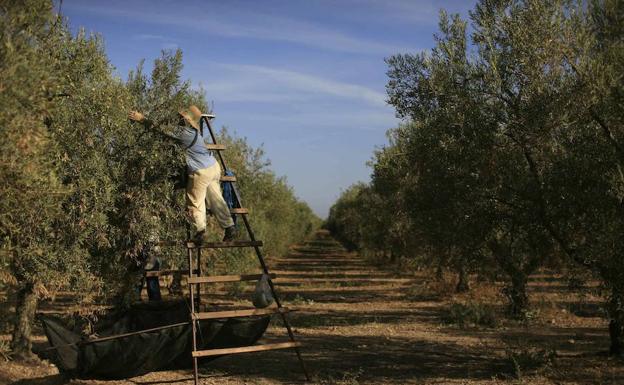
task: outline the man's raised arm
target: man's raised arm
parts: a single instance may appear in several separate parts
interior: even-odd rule
[[[140,112],[136,111],[129,111],[128,117],[130,120],[142,123],[145,128],[153,130],[160,134],[161,134],[170,139],[179,140],[179,138],[166,132],[160,127],[156,125],[152,120],[146,118],[144,114]]]

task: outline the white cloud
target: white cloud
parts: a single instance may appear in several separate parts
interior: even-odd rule
[[[169,41],[176,40],[166,37],[166,36],[150,34],[138,34],[131,37],[135,40],[152,40]]]
[[[342,82],[304,73],[255,65],[216,63],[209,63],[215,65],[223,71],[235,73],[223,80],[223,75],[218,82],[206,82],[205,87],[209,95],[219,95],[219,99],[230,101],[288,101],[301,100],[311,95],[325,95],[363,102],[375,107],[386,107],[385,94],[360,85]],[[284,92],[279,92],[280,88]]]
[[[370,111],[363,108],[352,108],[347,110],[337,111],[329,111],[321,109],[312,109],[300,112],[290,112],[281,115],[277,114],[272,114],[250,113],[245,114],[244,120],[252,122],[268,122],[273,129],[279,130],[279,127],[286,128],[290,130],[299,130],[308,131],[311,124],[318,129],[328,129],[322,131],[324,136],[335,134],[336,136],[340,131],[347,132],[359,132],[364,131],[385,132],[387,129],[395,127],[399,124],[400,120],[394,116],[394,111],[390,109],[383,111]],[[306,133],[300,140],[310,140],[310,134]]]
[[[444,7],[443,2],[437,1],[391,0],[393,1],[381,0],[352,0],[352,2],[364,7],[370,11],[375,10],[377,15],[381,15],[386,19],[405,22],[423,24],[436,24],[438,21],[438,15],[439,9]]]
[[[212,9],[201,9],[201,6],[185,7],[181,4],[176,4],[175,13],[167,12],[155,7],[147,5],[142,9],[136,10],[124,9],[118,4],[111,4],[104,6],[80,3],[73,3],[66,6],[72,10],[92,13],[97,15],[128,19],[134,22],[143,22],[194,30],[213,35],[265,40],[289,42],[333,51],[377,55],[388,55],[397,52],[414,51],[412,47],[400,46],[391,43],[375,41],[351,36],[341,31],[324,26],[293,18],[248,12],[238,10],[232,14],[224,13],[219,13]],[[213,7],[208,4],[203,4],[202,7]],[[189,18],[190,14],[198,17]]]
[[[352,11],[347,13],[342,16],[347,19],[391,25],[399,24],[424,26],[431,27],[437,25],[439,18],[439,13],[441,9],[445,9],[450,13],[459,13],[466,17],[468,10],[474,8],[474,1],[458,0],[340,0],[339,4],[345,8]],[[336,5],[336,0],[316,0],[321,2],[323,6],[328,8]]]
[[[168,50],[176,50],[179,46],[177,40],[166,36],[161,35],[149,34],[140,34],[136,35],[132,35],[132,39],[138,41],[153,41],[160,42],[161,49]]]
[[[169,42],[170,43],[165,43],[161,45],[161,48],[167,50],[175,50],[179,48],[179,46],[177,43]]]

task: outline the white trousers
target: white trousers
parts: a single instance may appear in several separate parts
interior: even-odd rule
[[[221,168],[217,161],[215,164],[207,168],[196,171],[189,176],[186,188],[186,202],[188,215],[196,231],[201,231],[206,229],[206,200],[211,211],[222,228],[226,228],[234,225],[229,209],[222,195],[220,184]]]

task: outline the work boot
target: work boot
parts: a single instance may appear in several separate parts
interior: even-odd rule
[[[197,246],[201,246],[203,243],[205,236],[205,230],[200,230],[202,231],[199,231],[194,235],[192,239],[193,243]]]
[[[223,242],[230,242],[235,240],[235,239],[238,235],[238,231],[235,225],[225,228],[224,239],[223,237]]]

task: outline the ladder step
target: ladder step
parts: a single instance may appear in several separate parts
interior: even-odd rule
[[[283,313],[287,313],[291,310],[282,307],[282,308],[259,309],[235,310],[226,311],[204,312],[192,313],[192,318],[196,320],[218,319],[223,318],[233,318],[264,315]]]
[[[237,181],[236,176],[221,176],[220,181],[223,182],[235,182]]]
[[[249,210],[246,208],[234,208],[230,209],[231,214],[249,214]]]
[[[226,148],[227,147],[223,144],[205,144],[206,148],[209,150],[225,150]]]
[[[199,247],[204,248],[225,248],[246,247],[262,247],[263,244],[262,241],[232,241],[230,242],[205,242]],[[197,248],[197,246],[191,241],[186,241],[186,248]]]
[[[180,270],[163,269],[165,270],[151,271],[146,271],[145,274],[146,277],[158,277],[163,276],[172,275],[177,273],[185,275],[188,275],[189,272],[188,269]],[[192,273],[197,274],[198,270],[194,269]]]
[[[192,356],[195,358],[210,356],[230,354],[252,352],[272,350],[280,349],[293,348],[303,346],[298,342],[288,342],[284,343],[277,343],[257,345],[242,347],[232,348],[216,349],[196,351],[192,352]]]
[[[250,274],[248,275],[231,275],[213,276],[193,277],[189,277],[187,280],[188,284],[208,283],[229,282],[252,281],[259,280],[262,276],[262,274]],[[276,274],[269,274],[270,279],[274,279],[276,276]]]

